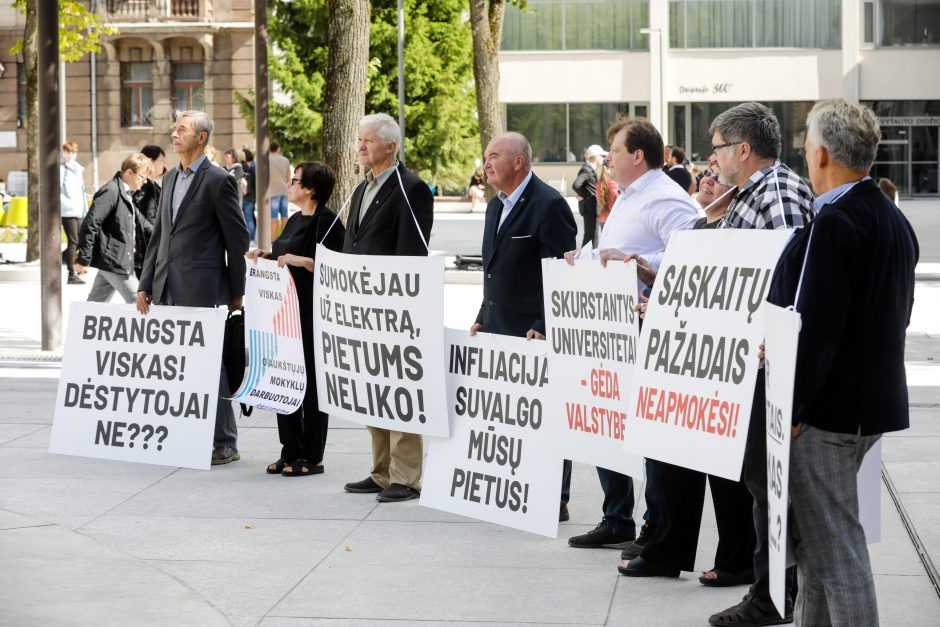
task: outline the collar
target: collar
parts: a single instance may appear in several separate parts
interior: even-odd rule
[[[622,191],[631,190],[633,193],[641,191],[650,185],[661,174],[663,174],[663,171],[658,169],[650,169],[645,173],[624,189]]]
[[[185,176],[188,176],[195,172],[200,168],[202,164],[207,158],[205,154],[201,155],[196,159],[185,169],[181,167],[180,168],[181,173]]]
[[[782,165],[779,159],[772,164],[759,169],[753,173],[741,187],[741,191],[746,190],[759,182],[772,172],[778,169]]]
[[[127,183],[123,179],[122,177],[118,176],[118,183],[122,194],[129,197],[131,195],[131,191]]]
[[[857,184],[860,182],[867,180],[871,180],[871,176],[866,176],[858,180],[845,183],[826,192],[816,197],[815,202],[817,211],[822,209],[826,205],[831,204]]]
[[[376,181],[380,187],[399,166],[398,160],[395,160],[392,165],[391,165],[381,172],[377,177],[371,170],[367,172],[365,177],[368,184]]]
[[[534,173],[530,170],[526,176],[521,182],[513,191],[511,194],[507,195],[500,191],[497,195],[504,205],[508,204],[510,207],[514,206],[522,195],[525,189],[528,185]]]

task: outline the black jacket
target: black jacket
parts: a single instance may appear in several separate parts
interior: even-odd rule
[[[99,189],[94,196],[91,208],[83,220],[79,234],[79,246],[76,263],[111,272],[128,275],[134,270],[135,226],[137,211],[131,199],[121,191],[119,172],[114,177]]]
[[[579,213],[583,216],[590,213],[597,214],[596,182],[597,176],[596,172],[589,163],[585,162],[581,166],[579,171],[571,187],[581,199],[578,201]]]
[[[134,268],[139,279],[146,250],[150,240],[158,211],[161,191],[161,185],[155,181],[150,180],[132,195],[138,210],[135,237]]]
[[[913,306],[914,270],[919,254],[918,243],[910,223],[869,178],[860,182],[833,203],[824,206],[810,225],[797,231],[785,248],[777,265],[767,300],[783,307],[793,305],[807,244],[810,248],[797,308],[802,318],[794,390],[793,425],[803,422],[831,432],[871,435],[900,430],[909,427],[908,398],[904,360],[906,332]]]
[[[517,202],[508,215],[501,229],[497,229],[503,206],[500,198],[494,197],[487,206],[483,238],[484,298],[476,320],[486,332],[523,337],[530,328],[545,334],[541,259],[549,257],[562,257],[565,252],[576,248],[576,224],[567,201],[555,190],[540,180],[534,174]]]
[[[364,179],[353,192],[346,228],[343,252],[351,254],[426,256],[428,251],[421,239],[415,219],[420,226],[425,241],[429,242],[433,219],[433,195],[425,182],[399,164],[398,169],[411,206],[410,210],[400,187],[398,176],[393,172],[378,191],[361,224],[359,224],[360,205],[366,187]]]

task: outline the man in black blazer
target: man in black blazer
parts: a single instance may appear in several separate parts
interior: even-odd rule
[[[913,306],[915,267],[919,254],[917,239],[909,222],[868,176],[881,137],[878,121],[871,109],[841,100],[820,101],[809,114],[805,150],[819,214],[791,239],[778,262],[768,300],[780,306],[794,306],[802,316],[794,389],[790,467],[791,529],[800,581],[795,613],[805,625],[839,624],[846,625],[877,624],[877,604],[865,537],[858,515],[857,471],[868,449],[884,434],[909,427],[908,398],[904,360],[906,331]]]
[[[426,256],[433,219],[433,196],[428,185],[397,161],[397,152],[402,140],[400,128],[393,118],[385,114],[364,116],[359,125],[358,155],[361,164],[367,171],[366,178],[356,187],[351,198],[343,251],[348,254]],[[370,476],[363,480],[346,484],[345,491],[353,493],[376,493],[379,502],[397,502],[417,498],[420,494],[423,453],[421,435],[368,427],[372,439],[373,467]]]
[[[549,257],[559,258],[576,246],[576,224],[566,200],[531,172],[531,148],[525,137],[517,133],[506,133],[492,139],[486,148],[484,165],[487,181],[498,193],[487,205],[482,248],[484,279],[484,298],[476,319],[470,330],[471,336],[480,331],[536,339],[545,339],[541,259]],[[559,520],[568,520],[567,505],[570,485],[571,463],[565,459]]]
[[[234,179],[224,170],[211,164],[204,154],[213,126],[211,119],[202,111],[185,111],[178,115],[172,134],[172,143],[181,163],[165,175],[156,221],[144,261],[137,294],[137,308],[143,314],[147,314],[150,304],[198,307],[228,306],[229,310],[242,308],[246,268],[244,253],[248,250],[249,238]],[[223,364],[220,379],[212,465],[226,464],[240,458],[236,445],[237,429],[231,403],[222,398],[230,394]]]
[[[582,165],[572,185],[573,190],[577,195],[579,212],[583,219],[584,228],[582,246],[589,242],[593,243],[595,239],[598,213],[598,204],[596,194],[597,171],[607,153],[599,145],[595,144],[588,147],[585,151],[585,161]]]

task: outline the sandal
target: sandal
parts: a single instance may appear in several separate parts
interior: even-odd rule
[[[289,465],[285,466],[281,473],[284,477],[299,477],[325,473],[324,472],[324,466],[320,465],[311,465],[309,461],[301,458]]]
[[[285,467],[290,466],[290,462],[288,462],[282,458],[267,466],[266,471],[267,474],[281,474]]]
[[[721,569],[714,568],[705,572],[698,579],[703,586],[710,587],[728,587],[754,583],[754,579],[753,572],[750,568],[735,572],[726,571]]]

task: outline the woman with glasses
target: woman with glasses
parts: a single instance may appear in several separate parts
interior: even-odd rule
[[[125,159],[119,172],[96,192],[90,209],[82,222],[78,235],[78,250],[74,268],[77,275],[85,274],[89,266],[97,269],[97,274],[87,300],[94,302],[109,302],[116,290],[127,303],[135,302],[139,279],[134,273],[134,254],[139,211],[132,194],[140,189],[151,174],[151,160],[141,153],[135,153]]]
[[[293,414],[277,415],[278,432],[282,447],[280,459],[267,466],[266,473],[293,477],[314,475],[324,473],[323,457],[328,427],[328,415],[319,409],[317,396],[313,339],[313,276],[317,243],[321,243],[330,250],[341,251],[346,231],[335,213],[326,206],[334,188],[335,178],[331,170],[325,165],[307,162],[296,166],[288,191],[289,200],[301,209],[291,215],[279,237],[274,241],[270,252],[252,248],[245,256],[254,262],[259,258],[276,259],[280,267],[288,267],[297,289],[299,304],[307,379],[307,385],[303,404]]]

